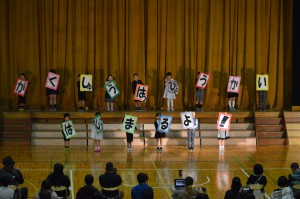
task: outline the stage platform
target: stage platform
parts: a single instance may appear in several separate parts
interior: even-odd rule
[[[72,110],[60,110],[56,112],[42,111],[8,111],[0,113],[0,145],[63,145],[61,130],[60,124],[63,118],[63,114],[69,112],[78,135],[72,139],[72,145],[92,145],[93,141],[89,138],[91,133],[92,119],[96,111],[92,111],[80,112]],[[230,112],[233,116],[231,123],[230,136],[232,137],[225,144],[230,145],[296,145],[300,144],[300,126],[296,123],[300,121],[300,116],[299,112],[283,111],[273,111],[261,112],[247,110],[241,111]],[[183,146],[187,144],[187,135],[186,130],[182,129],[180,117],[180,110],[170,112],[163,110],[153,110],[151,111],[121,111],[111,112],[101,111],[104,124],[104,139],[101,141],[102,145],[126,145],[126,134],[121,131],[121,124],[125,114],[133,115],[138,117],[137,130],[134,135],[133,145],[155,145],[157,140],[154,139],[155,130],[154,126],[155,116],[157,112],[173,117],[173,121],[171,127],[171,131],[163,141],[165,145],[176,145]],[[203,112],[197,112],[196,116],[199,120],[199,125],[196,130],[195,143],[196,146],[212,145],[218,145],[216,123],[218,117],[219,111],[205,111]]]

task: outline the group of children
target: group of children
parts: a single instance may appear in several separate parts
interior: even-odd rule
[[[101,152],[102,150],[100,146],[100,142],[103,138],[103,123],[101,119],[101,114],[100,112],[96,112],[94,117],[92,121],[92,129],[91,133],[90,138],[94,140],[94,151],[97,152]],[[163,140],[166,136],[166,134],[158,130],[161,114],[157,112],[156,117],[154,122],[155,130],[155,135],[154,137],[157,141],[157,148],[155,148],[159,151],[163,151]],[[194,144],[195,132],[199,125],[195,112],[193,112],[193,119],[192,117],[193,127],[188,129],[187,128],[188,140],[188,150],[192,152],[193,150],[194,152]],[[229,138],[229,136],[228,132],[224,131],[218,131],[219,147],[220,150],[225,150],[224,146],[225,144],[225,140]],[[132,151],[133,134],[131,133],[126,133],[127,145],[127,149],[128,151]],[[66,136],[63,129],[62,132],[64,140],[65,150],[68,151],[70,147],[70,139],[65,137]],[[64,114],[64,119],[62,122],[62,130],[63,128],[63,122],[66,122],[70,120],[70,116],[69,112]]]
[[[174,80],[171,72],[167,72],[165,80],[163,98],[167,100],[167,111],[174,111],[174,99],[176,99],[176,95],[174,92],[170,92],[168,86],[170,82]],[[78,94],[78,110],[81,111],[87,110],[86,103],[87,96],[85,91],[80,91],[80,75],[79,73],[77,82]],[[49,98],[49,107],[50,111],[57,111],[57,95],[59,95],[59,90],[54,90],[47,88],[46,90],[46,94]],[[196,87],[196,98],[195,111],[203,111],[203,105],[205,94],[205,89]],[[258,91],[259,100],[259,104],[258,109],[261,111],[266,111],[266,107],[267,91]],[[238,98],[238,93],[228,92],[227,96],[228,100],[228,107],[229,111],[235,111],[235,103],[237,96]],[[107,107],[107,112],[114,112],[114,98],[110,97],[107,91],[105,93],[105,100]],[[133,73],[132,89],[133,97],[136,91],[137,84],[144,84],[139,78],[137,73]],[[26,93],[25,96],[19,96],[18,99],[19,110],[24,110],[26,106]],[[134,111],[141,111],[141,101],[135,100],[134,101],[135,106]],[[115,79],[110,73],[106,79],[106,83]],[[20,77],[21,79],[25,79],[25,74],[21,72]],[[195,82],[197,83],[200,72],[198,72]],[[55,73],[57,72],[53,69],[49,71]]]

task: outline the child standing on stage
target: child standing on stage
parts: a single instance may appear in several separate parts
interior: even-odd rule
[[[57,88],[57,90],[53,90],[48,88],[46,90],[46,95],[49,96],[49,107],[50,111],[56,111],[57,109],[57,104],[56,106],[57,100],[57,95],[59,95],[59,92]],[[55,73],[56,75],[56,73],[55,69],[51,69],[50,72]]]
[[[225,149],[225,140],[226,140],[230,138],[229,132],[225,130],[218,130],[218,135],[219,145],[219,149],[220,151],[224,151]],[[218,125],[218,120],[217,123]]]
[[[162,143],[162,138],[165,138],[166,136],[166,134],[158,131],[159,123],[161,114],[159,113],[156,114],[156,119],[154,123],[155,128],[156,130],[155,135],[155,139],[157,139],[157,150],[163,150]]]
[[[195,112],[193,112],[193,119],[192,119],[194,126],[191,128],[187,130],[188,136],[188,149],[189,151],[193,151],[194,149],[194,145],[195,131],[198,127],[198,119],[194,116],[196,116]]]
[[[126,132],[127,146],[127,151],[132,151],[132,146],[133,138],[133,134],[131,133]]]
[[[167,110],[170,111],[174,111],[173,102],[174,99],[176,99],[175,93],[169,92],[169,82],[174,79],[172,79],[172,74],[171,72],[167,72],[165,80],[165,87],[164,91],[163,98],[166,98],[167,100]]]
[[[101,119],[101,114],[100,112],[96,112],[94,117],[93,120],[93,124],[92,128],[91,137],[94,141],[94,151],[97,152],[101,152],[102,150],[100,146],[100,140],[104,139],[103,138],[103,121]]]
[[[110,111],[113,112],[114,110],[114,99],[112,99],[109,95],[107,91],[105,93],[105,101],[107,105],[107,111],[110,112]],[[106,80],[105,84],[109,82],[110,81],[114,80],[115,78],[110,74],[109,74],[106,79]]]
[[[134,73],[133,76],[134,81],[132,83],[132,88],[133,98],[136,90],[137,84],[143,84],[143,83],[140,79],[139,81],[138,74],[136,73]],[[135,111],[137,111],[141,110],[141,102],[137,100],[134,100],[135,104]]]
[[[25,110],[26,106],[26,99],[27,91],[24,96],[20,96],[19,94],[18,99],[18,106],[20,111],[21,111]],[[26,80],[25,75],[25,73],[21,73],[20,75],[20,79]]]
[[[195,108],[196,106],[195,110],[198,111],[203,111],[203,104],[205,93],[205,89],[196,87],[196,103]],[[197,85],[198,77],[200,74],[200,72],[198,72],[197,75],[195,82]]]
[[[61,124],[63,137],[64,138],[64,142],[65,150],[68,151],[70,147],[70,139],[67,139],[64,133],[64,129],[63,131],[64,127],[63,129],[63,124]],[[64,121],[63,119],[62,123],[70,120],[70,114],[68,113],[66,113],[62,116],[64,116]]]
[[[84,91],[80,91],[80,75],[79,73],[77,83],[78,93],[79,109],[77,110],[82,111],[84,111],[86,106],[85,104],[86,100],[86,92]]]

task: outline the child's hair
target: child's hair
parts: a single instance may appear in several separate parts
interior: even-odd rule
[[[50,72],[55,73],[56,73],[56,70],[55,69],[51,69]]]
[[[139,74],[135,73],[134,72],[133,77],[138,76],[138,75]]]
[[[64,113],[63,117],[64,115],[64,118],[69,117],[70,117],[70,114],[68,113]]]
[[[171,72],[167,72],[166,76],[172,76],[172,73]]]
[[[100,112],[96,112],[95,115],[96,117],[97,115],[101,116],[101,113]]]
[[[86,185],[92,185],[94,181],[94,177],[91,175],[89,174],[85,176],[85,181]]]
[[[198,75],[202,72],[197,72],[197,76]]]
[[[161,116],[161,113],[156,113],[156,116]]]
[[[25,77],[26,76],[25,73],[20,73],[20,76],[24,76]]]
[[[78,77],[82,76],[80,75],[82,74],[78,74]]]
[[[109,80],[110,75],[113,79],[115,79],[113,75],[109,74],[108,75],[106,79],[106,81],[110,81]]]

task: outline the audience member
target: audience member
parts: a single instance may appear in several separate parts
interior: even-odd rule
[[[296,162],[292,163],[290,167],[291,167],[292,175],[291,173],[288,177],[288,184],[292,187],[293,185],[297,185],[300,184],[300,171],[298,163],[294,163]]]
[[[183,190],[175,190],[173,193],[173,199],[182,199],[186,198],[195,197],[202,192],[201,189],[200,189],[193,187],[193,178],[189,176],[185,178],[185,186]],[[204,192],[207,190],[204,188],[203,192]]]
[[[239,177],[234,177],[232,180],[231,189],[226,192],[224,199],[238,199],[240,192],[242,186],[241,181]]]
[[[122,180],[120,176],[117,174],[117,170],[116,170],[111,162],[108,162],[106,165],[106,170],[105,174],[100,175],[99,178],[100,185],[102,188],[101,192],[102,196],[102,198],[115,198],[120,197],[118,198],[123,198],[124,194],[123,192],[119,190],[119,186],[122,184]]]
[[[143,195],[142,193],[143,197],[141,198],[146,199],[154,199],[154,192],[152,188],[153,187],[148,186],[150,187],[148,187],[143,190]]]
[[[54,166],[54,170],[52,174],[50,174],[47,178],[50,182],[53,187],[57,188],[66,187],[66,190],[55,190],[55,191],[59,197],[68,197],[69,195],[70,180],[68,176],[66,175],[64,175],[63,168],[64,170],[64,166],[62,164],[58,163],[57,162]]]
[[[271,199],[293,199],[294,197],[293,191],[292,190],[288,185],[288,181],[287,177],[283,176],[280,176],[278,179],[277,183],[279,187],[278,189],[275,189],[271,196]]]
[[[147,174],[143,173],[139,173],[137,176],[137,178],[139,185],[136,186],[132,188],[131,193],[131,195],[132,199],[142,199],[143,197],[143,191],[147,188],[152,189],[152,187],[148,186],[147,181],[148,181],[148,177]]]
[[[8,187],[10,180],[11,179],[7,176],[1,176],[0,183],[1,183],[0,190],[0,199],[13,199],[14,197],[14,191]]]
[[[26,199],[28,195],[28,189],[25,187],[18,189],[18,186],[24,183],[23,175],[22,175],[21,171],[15,168],[14,167],[15,163],[13,159],[9,156],[7,156],[3,159],[3,163],[4,167],[1,169],[0,170],[0,178],[4,177],[2,176],[6,176],[9,178],[9,182],[8,185],[12,185],[17,187],[16,188],[20,191],[18,192],[17,190],[17,193],[20,193],[21,197],[21,199]]]
[[[93,186],[94,178],[91,174],[85,176],[85,186],[79,189],[76,195],[76,199],[96,199],[100,198],[100,194],[98,190]]]
[[[43,191],[40,191],[39,195],[39,199],[52,199],[52,196],[50,192],[46,190],[41,190]]]
[[[55,193],[57,192],[52,191],[51,188],[51,182],[47,179],[45,179],[41,184],[41,188],[39,192],[36,195],[35,199],[42,199],[48,196],[46,195],[49,195],[49,194],[45,193],[48,192],[50,193],[50,196],[51,199],[57,199],[59,198],[57,194]]]
[[[258,184],[266,186],[267,182],[267,178],[263,175],[263,166],[260,164],[255,164],[253,170],[253,174],[249,176],[249,177],[246,184],[249,185],[254,184]]]

